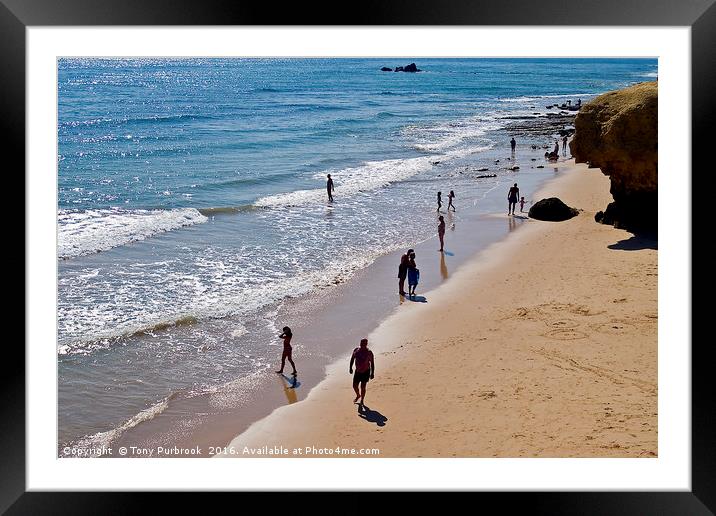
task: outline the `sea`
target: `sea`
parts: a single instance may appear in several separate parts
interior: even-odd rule
[[[437,191],[442,191],[444,214],[450,189],[456,191],[456,206],[469,207],[475,219],[506,209],[506,190],[517,180],[533,189],[551,176],[547,168],[537,168],[545,148],[551,149],[559,135],[548,127],[574,128],[557,104],[587,102],[597,94],[657,78],[657,59],[279,59],[195,58],[67,59],[57,62],[58,121],[57,278],[58,456],[68,456],[68,446],[112,446],[128,431],[149,423],[176,402],[218,393],[240,382],[249,394],[228,404],[234,411],[263,401],[260,386],[278,365],[282,343],[277,337],[288,321],[278,319],[286,300],[306,299],[338,288],[382,258],[435,237]],[[203,415],[186,410],[174,429],[188,428]],[[319,355],[325,364],[346,351],[328,346]],[[413,62],[422,71],[415,73],[380,71]],[[334,179],[333,202],[327,201],[326,174]],[[517,139],[517,157],[509,152],[510,137]],[[548,130],[529,131],[530,123]],[[385,282],[396,283],[392,269]]]

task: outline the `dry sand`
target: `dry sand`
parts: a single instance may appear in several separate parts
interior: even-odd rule
[[[379,448],[381,457],[654,457],[657,453],[657,250],[625,231],[594,223],[593,215],[610,201],[609,180],[598,170],[579,165],[564,169],[534,199],[555,196],[584,212],[569,221],[554,223],[532,220],[472,260],[436,290],[424,294],[428,303],[406,303],[368,336],[376,358],[376,379],[369,383],[364,410],[354,403],[347,359],[328,367],[327,376],[302,402],[281,407],[234,439],[231,445],[240,457],[246,449],[280,446],[287,448]],[[350,342],[345,345],[348,354],[357,343]]]

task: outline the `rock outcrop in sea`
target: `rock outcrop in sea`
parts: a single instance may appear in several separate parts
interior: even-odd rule
[[[415,63],[411,63],[411,64],[404,66],[399,66],[394,69],[394,70],[388,67],[383,67],[382,66],[381,71],[408,72],[413,72],[411,73],[423,71],[420,69],[418,69]]]
[[[658,147],[657,136],[658,102],[658,82],[643,82],[624,89],[603,94],[583,105],[575,119],[575,135],[569,146],[576,162],[587,162],[590,167],[597,167],[612,180],[610,191],[615,201],[607,206],[604,212],[599,212],[594,218],[599,222],[633,230],[655,230],[657,226],[657,179]]]

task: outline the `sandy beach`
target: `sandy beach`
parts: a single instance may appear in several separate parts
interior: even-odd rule
[[[405,303],[367,336],[376,359],[376,379],[370,382],[364,408],[352,403],[354,397],[348,367],[349,354],[358,342],[346,343],[346,358],[327,367],[327,377],[302,401],[278,408],[232,440],[233,457],[271,456],[268,448],[303,449],[379,449],[378,457],[653,457],[657,456],[657,243],[594,221],[594,214],[611,200],[609,179],[596,169],[569,163],[533,199],[557,196],[569,205],[582,210],[576,218],[558,223],[527,220],[502,241],[481,252],[437,288],[425,293],[426,303]],[[336,456],[329,452],[312,451],[303,456]]]

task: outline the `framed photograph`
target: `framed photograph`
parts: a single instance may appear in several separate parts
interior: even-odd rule
[[[26,345],[5,377],[4,471],[0,509],[11,514],[54,512],[96,513],[99,506],[140,510],[132,491],[415,491],[530,492],[500,503],[543,513],[645,512],[711,514],[715,505],[713,430],[704,343],[691,343],[691,168],[705,165],[707,122],[713,106],[716,9],[709,0],[678,7],[668,2],[505,4],[371,5],[351,25],[292,6],[281,12],[220,2],[112,6],[2,0],[0,20],[5,78],[1,85],[7,149],[24,149],[26,247]],[[128,491],[99,497],[77,491]]]

